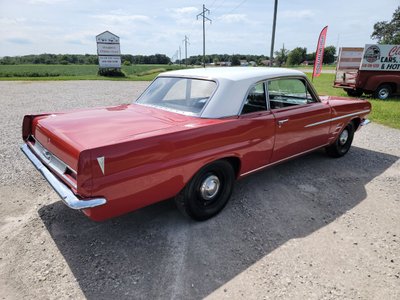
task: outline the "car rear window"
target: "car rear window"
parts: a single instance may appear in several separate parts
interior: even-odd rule
[[[157,107],[177,112],[196,116],[199,115],[205,105],[213,93],[217,85],[214,81],[189,78],[163,77],[159,77],[151,83],[151,84],[139,98],[136,103]]]

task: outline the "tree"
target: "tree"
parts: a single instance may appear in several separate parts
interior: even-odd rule
[[[372,35],[371,33],[371,38],[377,40],[379,44],[400,44],[400,6],[394,11],[391,22],[385,21],[381,21],[374,24],[374,29]]]
[[[327,46],[329,47],[325,47],[324,52],[323,59],[323,63],[327,64],[331,64],[334,63],[335,60],[336,48],[335,46]]]
[[[306,58],[306,48],[296,47],[298,48],[295,48],[291,51],[289,52],[287,60],[287,64],[290,65],[298,65],[302,63]]]
[[[288,56],[289,50],[284,48],[279,49],[281,50],[275,52],[275,61],[277,62],[278,66],[281,66],[286,63]]]
[[[238,56],[237,55],[233,55],[231,59],[231,65],[234,66],[240,66],[240,61]]]

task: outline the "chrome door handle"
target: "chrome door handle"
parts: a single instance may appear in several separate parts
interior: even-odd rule
[[[282,119],[284,120],[279,120],[278,123],[279,128],[280,127],[285,123],[289,121],[289,119]]]

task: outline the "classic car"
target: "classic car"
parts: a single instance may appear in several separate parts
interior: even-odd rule
[[[56,113],[46,113],[24,116],[22,134],[24,142],[21,149],[47,180],[68,207],[82,211],[91,219],[99,221],[126,213],[166,199],[174,198],[178,208],[185,214],[196,220],[205,220],[219,213],[227,203],[232,193],[235,180],[287,160],[324,147],[330,156],[337,157],[345,155],[350,149],[355,131],[369,122],[366,116],[372,110],[369,101],[339,97],[319,97],[303,72],[282,68],[227,67],[188,69],[161,73],[133,104]]]

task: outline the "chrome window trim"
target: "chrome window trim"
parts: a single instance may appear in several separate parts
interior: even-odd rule
[[[263,80],[258,81],[255,83],[250,85],[246,93],[239,110],[239,114],[237,116],[247,115],[253,113],[259,113],[264,111],[268,111],[270,110],[269,105],[269,101],[267,101],[267,95],[266,84],[267,80],[265,79]],[[247,99],[252,88],[256,86],[257,84],[261,84],[259,83],[263,83],[264,94],[265,98],[266,109],[254,112],[248,113],[242,113],[245,103]]]
[[[40,158],[43,163],[60,176],[68,182],[73,187],[77,190],[77,184],[67,177],[65,173],[68,169],[77,175],[77,171],[73,169],[52,153],[39,142],[35,137],[31,135],[28,139],[27,143],[33,152]],[[46,157],[43,152],[47,152],[50,158]],[[30,138],[34,140],[34,143],[29,142]]]
[[[172,112],[177,113],[183,115],[195,117],[201,117],[202,114],[218,89],[220,84],[218,79],[210,79],[198,76],[184,76],[160,75],[155,78],[147,87],[136,100],[133,101],[133,103],[140,105],[154,108]],[[199,113],[185,112],[185,111],[170,109],[172,108],[167,108],[155,105],[148,104],[138,103],[138,101],[149,88],[153,83],[154,81],[158,79],[159,78],[171,78],[192,79],[199,80],[208,81],[216,83],[216,85],[213,91],[205,104]]]
[[[317,93],[309,81],[308,78],[299,76],[287,76],[289,77],[284,77],[272,78],[267,80],[267,91],[268,99],[267,97],[268,105],[270,108],[270,103],[268,86],[271,81],[273,81],[283,79],[283,80],[288,79],[295,79],[303,81],[304,84],[307,90],[307,93],[309,93],[314,101],[315,102],[301,104],[297,104],[292,106],[284,107],[280,108],[270,109],[271,111],[274,110],[274,111],[281,110],[292,109],[296,107],[303,107],[307,105],[312,105],[316,103],[322,103]]]

